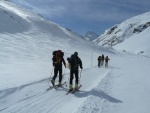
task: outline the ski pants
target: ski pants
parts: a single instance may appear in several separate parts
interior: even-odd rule
[[[104,60],[101,61],[101,66],[105,65],[104,64]]]
[[[62,67],[58,67],[60,68],[54,68],[54,73],[53,80],[55,81],[56,78],[59,71],[59,83],[61,83],[62,79]]]
[[[98,67],[102,66],[101,65],[101,61],[98,61]]]
[[[70,73],[70,83],[72,86],[72,82],[74,78],[74,73],[75,75],[75,82],[78,86],[78,68],[77,70],[73,71],[75,70],[71,70]]]

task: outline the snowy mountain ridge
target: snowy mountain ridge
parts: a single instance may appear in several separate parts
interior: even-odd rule
[[[100,35],[98,38],[93,41],[93,42],[99,44],[97,45],[106,46],[104,47],[109,46],[113,46],[118,44],[124,41],[125,40],[130,38],[135,35],[139,34],[149,27],[150,27],[150,12],[149,12],[142,14],[129,19],[128,19],[120,24],[114,25],[112,28],[105,30],[104,34]]]
[[[77,38],[81,36],[78,36],[78,35],[74,33],[69,31],[68,29],[64,28],[63,28],[57,24],[46,20],[43,18],[38,14],[33,13],[19,7],[9,2],[7,2],[7,5],[5,2],[1,2],[1,10],[2,14],[1,15],[3,18],[0,20],[5,22],[3,23],[5,24],[3,24],[6,31],[4,31],[10,33],[6,30],[13,30],[9,27],[11,26],[6,26],[5,18],[6,19],[10,19],[6,21],[11,23],[7,23],[7,25],[15,26],[16,23],[17,28],[18,26],[17,30],[20,30],[21,28],[21,25],[18,24],[25,24],[23,25],[22,26],[22,28],[32,28],[32,29],[37,28],[35,29],[40,28],[38,29],[42,28],[42,32],[43,31],[47,33],[55,34],[54,30],[55,31],[58,31],[59,29],[60,34],[61,32],[62,37],[67,37],[69,35],[74,34]],[[2,27],[0,31],[1,33],[2,31]],[[11,18],[6,18],[9,16]],[[41,26],[40,24],[43,22],[43,23]],[[14,24],[10,24],[13,23],[14,23]],[[20,29],[19,27],[20,25]],[[29,30],[31,29],[29,29],[27,29]],[[25,30],[24,31],[25,33]]]
[[[16,57],[16,56],[20,57],[25,55],[26,57],[37,56],[37,57],[42,56],[38,53],[41,52],[49,51],[48,48],[45,50],[43,50],[42,46],[45,46],[45,43],[47,43],[47,45],[52,46],[54,45],[52,40],[56,39],[54,38],[60,39],[55,43],[59,43],[60,40],[61,42],[62,40],[65,45],[68,39],[69,42],[73,40],[76,40],[80,42],[85,41],[85,39],[77,34],[72,32],[65,28],[63,28],[60,26],[52,22],[50,22],[44,19],[37,14],[27,11],[9,2],[6,2],[0,1],[0,12],[1,20],[0,18],[1,24],[0,28],[1,40],[1,54],[0,58],[2,62],[3,60],[4,59],[1,57],[6,56],[3,58],[9,57]],[[20,51],[20,46],[25,46],[23,49],[24,52],[18,53],[19,49]],[[6,51],[13,52],[13,49],[17,54],[15,55],[7,53],[6,52]],[[9,44],[13,46],[10,48],[6,45],[10,45]],[[39,36],[37,37],[36,38],[36,33]],[[5,37],[8,36],[8,39]],[[20,44],[18,47],[18,43]],[[35,51],[35,47],[37,47],[36,49]],[[7,47],[8,48],[5,48],[5,46]],[[64,40],[65,40],[66,38],[66,42]],[[31,35],[32,37],[29,36]],[[32,42],[34,43],[29,43]]]

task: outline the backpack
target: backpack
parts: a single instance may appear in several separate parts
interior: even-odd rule
[[[73,70],[74,68],[74,71],[78,70],[78,57],[77,57],[73,54],[72,56],[71,54],[71,59],[73,59],[75,64],[74,65]]]
[[[60,56],[63,57],[64,56],[64,52],[63,52],[60,50],[57,50],[53,51],[53,56],[56,56],[57,53],[60,52]]]
[[[61,57],[65,56],[64,55],[64,52],[61,52]]]
[[[54,57],[57,53],[56,49],[54,52],[53,50],[53,55]]]

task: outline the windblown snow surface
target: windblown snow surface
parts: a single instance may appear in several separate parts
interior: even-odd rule
[[[149,113],[150,109],[150,85],[149,78],[150,80],[149,71],[150,61],[148,57],[125,52],[114,51],[113,49],[109,50],[103,48],[85,40],[78,35],[54,23],[45,20],[37,14],[31,12],[21,8],[7,1],[0,1],[0,76],[0,113]],[[47,90],[51,84],[49,81],[53,75],[52,58],[52,51],[60,49],[64,52],[64,58],[70,57],[76,50],[83,63],[83,70],[79,72],[80,82],[82,86],[79,91],[74,94],[65,95],[68,90],[69,81],[69,69],[63,67],[63,82],[67,81],[67,86],[60,87],[56,89]],[[110,59],[108,68],[103,67],[99,68],[97,66],[97,57],[103,54],[108,55]],[[55,82],[58,83],[58,77]]]

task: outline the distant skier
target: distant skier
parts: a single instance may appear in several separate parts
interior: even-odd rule
[[[64,53],[60,50],[56,51],[54,51],[53,54],[53,58],[52,58],[54,69],[54,75],[51,81],[51,82],[54,87],[55,83],[55,80],[57,76],[57,75],[59,71],[59,84],[57,85],[61,85],[62,77],[62,61],[64,65],[66,68],[66,64],[65,61],[63,57]]]
[[[104,64],[104,62],[105,58],[103,54],[102,55],[102,59],[101,66],[105,65]]]
[[[110,60],[107,55],[105,58],[105,68],[109,67],[108,66],[108,61]]]
[[[70,64],[71,69],[70,70],[70,84],[69,87],[71,92],[73,89],[73,87],[72,82],[74,77],[73,76],[75,73],[75,88],[79,87],[78,86],[79,79],[78,75],[79,71],[78,67],[79,69],[79,65],[81,69],[83,69],[82,65],[82,61],[81,60],[78,56],[78,54],[76,51],[72,56],[71,54],[71,58],[67,58],[67,59]]]
[[[100,68],[102,60],[102,57],[100,55],[98,58],[98,67]]]

